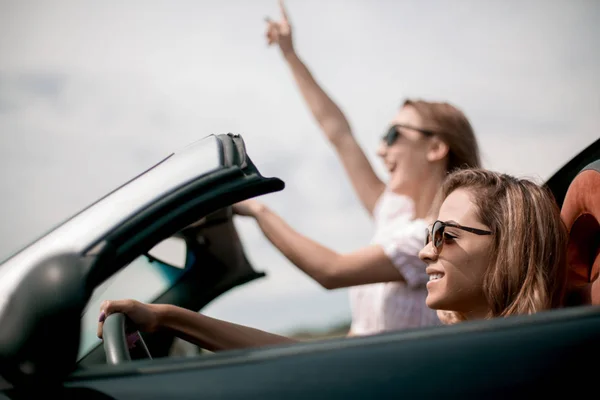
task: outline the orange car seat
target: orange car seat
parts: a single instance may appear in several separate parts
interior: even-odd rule
[[[600,249],[600,160],[596,160],[581,170],[569,185],[561,210],[561,216],[569,232],[569,239],[567,255],[567,261],[569,265],[568,290],[567,305],[600,304]]]

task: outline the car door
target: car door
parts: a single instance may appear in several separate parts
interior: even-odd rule
[[[74,394],[104,396],[116,399],[134,398],[141,399],[249,399],[347,399],[351,398],[402,399],[497,399],[559,397],[573,398],[594,389],[596,370],[585,366],[590,360],[597,360],[600,355],[597,340],[600,334],[600,310],[595,306],[541,312],[532,316],[521,316],[466,322],[451,326],[424,328],[376,335],[225,352],[197,358],[144,361],[77,372],[65,385]]]

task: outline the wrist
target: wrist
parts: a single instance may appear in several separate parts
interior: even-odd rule
[[[282,48],[282,53],[287,62],[292,62],[300,60],[294,49],[292,48],[288,50],[283,50]]]
[[[156,329],[168,328],[169,320],[173,306],[168,304],[150,304],[151,309],[154,315],[156,323]]]

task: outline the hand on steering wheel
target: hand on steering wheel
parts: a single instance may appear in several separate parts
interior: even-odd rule
[[[103,341],[107,363],[111,365],[115,365],[131,361],[130,349],[134,347],[139,347],[145,358],[152,358],[146,345],[138,331],[128,334],[126,333],[127,317],[123,314],[119,313],[115,313],[106,318],[103,329]]]
[[[152,332],[156,329],[158,324],[156,315],[151,305],[141,303],[134,300],[121,300],[119,301],[106,301],[102,303],[100,316],[98,326],[98,337],[103,338],[107,361],[110,364],[117,364],[131,360],[131,356],[129,350],[133,347],[139,347],[146,358],[151,358],[150,354],[141,336],[137,330],[141,330],[145,332]]]

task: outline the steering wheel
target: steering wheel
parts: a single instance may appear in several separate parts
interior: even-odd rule
[[[127,318],[125,314],[120,313],[116,313],[108,316],[105,321],[103,327],[103,344],[106,356],[107,363],[111,365],[115,365],[130,361],[132,360],[127,339],[126,326],[126,322]],[[146,345],[140,333],[136,332],[138,338],[135,345],[148,359],[152,358]]]

